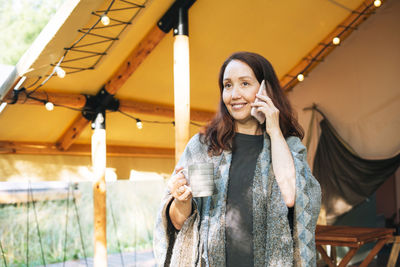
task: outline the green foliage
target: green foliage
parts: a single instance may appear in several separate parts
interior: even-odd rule
[[[120,243],[122,252],[128,252],[152,248],[153,231],[155,216],[159,206],[161,193],[164,187],[159,183],[143,182],[120,181],[107,184],[107,247],[108,253],[119,253],[118,242]],[[46,264],[62,262],[64,258],[65,233],[66,217],[68,220],[68,225],[65,260],[80,259],[84,258],[78,223],[71,194],[69,205],[69,211],[67,216],[67,200],[58,200],[35,202],[45,260]],[[36,226],[34,211],[31,203],[29,209],[29,235],[27,235],[27,204],[7,205],[0,205],[0,240],[4,249],[7,266],[22,266],[26,264],[27,247],[29,237],[29,266],[43,265],[42,260],[40,244]],[[75,194],[77,198],[76,203],[87,257],[93,257],[93,203],[92,184],[88,182],[81,182]],[[0,267],[5,266],[0,251]]]
[[[15,65],[24,53],[29,47],[61,5],[64,0],[0,0],[0,64]]]

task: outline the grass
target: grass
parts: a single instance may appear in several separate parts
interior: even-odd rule
[[[146,249],[151,249],[155,216],[159,206],[163,186],[159,183],[122,181],[107,183],[107,237],[108,253],[119,253],[118,241],[123,252]],[[65,235],[67,235],[65,260],[84,258],[79,229],[80,224],[87,257],[93,257],[93,200],[91,183],[85,182],[78,185],[79,190],[75,190],[75,195],[80,195],[76,202],[79,218],[79,223],[77,217],[71,195],[69,203],[68,217],[67,216],[67,200],[44,201],[35,203],[44,256],[46,264],[64,261],[64,253]],[[32,203],[29,204],[29,232],[27,236],[27,204],[0,205],[0,240],[2,244],[8,266],[19,266],[27,264],[27,251],[29,247],[29,266],[43,265],[41,250]],[[4,261],[0,254],[0,266],[5,266]],[[67,218],[68,222],[68,228],[66,233],[65,228]]]

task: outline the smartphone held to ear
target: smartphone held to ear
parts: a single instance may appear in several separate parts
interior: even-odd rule
[[[265,121],[265,117],[264,113],[257,111],[257,107],[252,107],[251,111],[251,115],[258,120],[260,124],[263,124]],[[265,80],[263,80],[260,86],[259,90],[257,94],[265,95],[266,96],[267,94],[266,89]],[[254,103],[256,103],[260,101],[257,97]]]

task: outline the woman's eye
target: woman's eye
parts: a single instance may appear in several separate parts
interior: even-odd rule
[[[245,86],[248,86],[250,84],[247,82],[243,82],[244,87]]]
[[[226,88],[230,88],[231,86],[231,84],[229,83],[227,83],[223,86]]]

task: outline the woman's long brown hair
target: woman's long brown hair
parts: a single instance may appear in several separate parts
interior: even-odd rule
[[[267,89],[267,95],[271,98],[273,103],[279,111],[279,119],[280,127],[284,137],[292,136],[296,136],[303,140],[304,132],[294,115],[293,110],[288,99],[281,88],[279,81],[270,62],[259,54],[248,52],[238,52],[233,54],[225,61],[221,67],[219,75],[220,98],[219,109],[215,116],[200,134],[202,142],[208,145],[208,150],[211,155],[219,155],[225,150],[232,151],[232,143],[235,133],[235,126],[233,117],[229,113],[223,101],[222,97],[223,89],[223,78],[226,66],[233,60],[238,60],[247,64],[253,71],[260,85],[263,79],[270,83],[270,89]],[[261,128],[265,132],[265,122]]]

